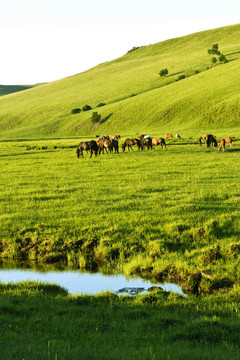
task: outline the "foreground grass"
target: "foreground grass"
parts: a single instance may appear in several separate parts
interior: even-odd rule
[[[1,142],[0,156],[2,160],[0,189],[1,203],[0,258],[14,259],[47,263],[63,262],[71,266],[83,268],[91,267],[98,268],[107,267],[129,274],[136,274],[161,280],[166,277],[182,280],[187,278],[191,272],[210,269],[219,286],[239,282],[239,211],[240,193],[238,164],[239,150],[239,143],[235,141],[233,148],[228,148],[225,153],[219,152],[214,148],[198,147],[195,140],[190,138],[180,141],[173,140],[167,144],[167,151],[160,150],[111,154],[105,155],[90,159],[87,154],[84,159],[77,160],[74,146],[78,143],[75,139],[31,142]],[[215,290],[215,285],[206,281],[203,285],[203,291]]]
[[[0,360],[6,360],[23,359],[27,360],[86,359],[111,360],[130,359],[134,360],[171,359],[207,359],[231,359],[236,360],[240,358],[239,347],[239,341],[240,321],[239,316],[240,305],[239,298],[240,294],[238,286],[230,291],[228,295],[219,294],[200,298],[189,297],[185,298],[172,294],[155,292],[136,297],[123,296],[119,297],[112,293],[104,293],[93,296],[68,296],[64,290],[54,285],[44,285],[37,283],[23,283],[16,285],[11,284],[7,285],[0,284]]]

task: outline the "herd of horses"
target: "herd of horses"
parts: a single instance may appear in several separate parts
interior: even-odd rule
[[[224,138],[220,141],[219,145],[218,145],[217,140],[215,135],[210,134],[206,134],[204,137],[205,140],[208,148],[211,145],[215,147],[219,146],[218,147],[218,151],[222,150],[224,152],[227,142],[231,148],[232,144],[232,138],[230,137]],[[199,146],[202,146],[202,142],[203,138],[202,136],[199,136],[198,141]]]
[[[87,153],[90,152],[90,159],[94,153],[96,157],[105,151],[110,153],[114,152],[119,153],[119,139],[122,137],[118,134],[114,135],[95,135],[98,139],[97,141],[95,140],[83,141],[79,143],[76,153],[78,158],[81,156],[84,157],[83,152],[86,151]],[[166,144],[165,139],[174,138],[172,134],[167,134],[164,139],[163,137],[156,138],[152,138],[148,135],[142,135],[136,138],[127,138],[122,145],[122,152],[124,152],[128,147],[128,151],[133,150],[133,146],[137,146],[138,150],[151,149],[155,149],[155,146],[160,146],[161,148],[166,150]],[[198,142],[199,146],[202,146],[202,140],[205,140],[208,147],[212,146],[217,147],[218,145],[218,150],[225,150],[226,143],[229,143],[230,146],[232,146],[232,138],[225,138],[220,141],[219,147],[217,141],[216,136],[211,134],[207,134],[203,137],[199,135]],[[181,138],[179,134],[176,134],[176,138]]]

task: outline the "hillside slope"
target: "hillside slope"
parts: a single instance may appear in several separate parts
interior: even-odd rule
[[[240,96],[239,92],[240,74],[240,24],[217,29],[205,31],[139,48],[113,61],[101,64],[83,73],[17,93],[4,96],[0,98],[0,138],[30,138],[63,136],[84,136],[97,133],[119,132],[126,134],[149,131],[156,132],[177,129],[236,127],[240,127]],[[217,63],[213,64],[207,51],[217,42],[219,49],[229,61],[223,64]],[[106,121],[94,131],[91,116],[93,111],[97,111]],[[70,114],[73,108],[82,108],[85,104],[89,104],[93,110],[76,114]],[[169,72],[167,76],[163,78],[159,76],[159,71],[166,67]],[[176,82],[180,75],[185,75],[185,79]],[[100,103],[106,103],[104,107],[95,107]]]
[[[21,91],[34,87],[36,85],[0,85],[0,96],[2,96],[13,93]]]

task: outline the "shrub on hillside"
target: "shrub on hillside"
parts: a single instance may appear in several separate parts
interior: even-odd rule
[[[86,106],[83,106],[82,110],[84,111],[88,111],[92,109],[93,108],[89,105],[84,105]]]
[[[138,47],[134,47],[136,46],[132,47],[129,51],[128,49],[128,53],[130,53],[140,48]]]
[[[228,61],[224,54],[221,54],[219,58],[219,62],[227,63]]]
[[[184,75],[180,75],[176,80],[177,81],[184,79],[185,79],[186,75],[182,74]]]
[[[95,107],[101,107],[106,105],[106,103],[100,103]]]
[[[79,108],[75,108],[71,110],[72,115],[73,114],[76,114],[81,112],[81,109]]]
[[[91,119],[92,123],[95,123],[93,124],[98,123],[101,121],[101,115],[96,112],[93,112],[92,115]]]
[[[159,73],[160,76],[162,77],[167,75],[168,73],[168,69],[162,69]]]

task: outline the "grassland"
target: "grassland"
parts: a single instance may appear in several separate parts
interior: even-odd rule
[[[0,96],[2,96],[17,92],[25,90],[33,87],[35,85],[0,85]]]
[[[1,321],[0,334],[0,340],[1,360],[16,359],[57,360],[80,359],[119,360],[124,359],[141,360],[164,359],[177,360],[216,359],[224,360],[230,358],[234,360],[239,360],[239,332],[240,328],[239,313],[239,292],[234,289],[227,295],[220,294],[199,298],[194,297],[182,298],[176,295],[155,292],[137,297],[124,296],[120,297],[112,293],[102,293],[94,297],[88,296],[68,296],[64,290],[52,285],[43,285],[35,283],[24,283],[20,285],[0,285],[0,317]]]
[[[239,141],[235,141],[232,148],[227,148],[225,152],[218,152],[215,147],[207,149],[205,144],[199,149],[196,139],[168,140],[167,151],[157,148],[153,150],[106,154],[90,159],[88,154],[82,159],[77,159],[75,151],[78,140],[55,140],[16,142],[1,142],[0,154],[2,161],[1,190],[1,258],[25,260],[46,263],[62,262],[74,267],[102,269],[106,267],[129,274],[138,274],[160,280],[167,278],[186,282],[191,273],[208,269],[214,273],[213,281],[202,281],[202,291],[207,292],[239,282],[239,255],[240,251],[239,234],[239,175],[237,165],[239,154]]]
[[[31,263],[38,263],[135,274],[160,282],[167,279],[179,282],[190,295],[185,299],[172,294],[154,293],[134,298],[126,297],[119,298],[113,294],[71,297],[58,287],[36,284],[0,285],[1,330],[0,341],[1,360],[14,359],[96,359],[239,359],[239,268],[240,264],[239,217],[240,190],[239,179],[240,129],[239,94],[240,24],[191,35],[140,48],[119,58],[77,75],[0,98],[0,156],[1,166],[0,189],[0,261],[16,260]],[[167,132],[180,133],[182,139],[167,140],[167,151],[160,150],[124,152],[77,159],[76,148],[80,140],[94,138],[97,133],[121,133],[121,144],[126,137],[135,137],[144,132],[155,137],[164,136]],[[233,139],[233,147],[219,153],[216,148],[197,147],[197,137],[206,133],[214,133],[219,140],[230,135]],[[213,65],[207,51],[215,42],[228,59],[228,63]],[[99,112],[104,121],[94,131],[91,119],[92,111]],[[93,110],[72,115],[71,109],[90,104]],[[200,297],[196,297],[195,276],[205,274],[198,285]],[[158,71],[168,67],[169,75],[161,79]],[[175,81],[183,74],[187,77],[180,81]],[[97,107],[102,101],[107,105]]]

